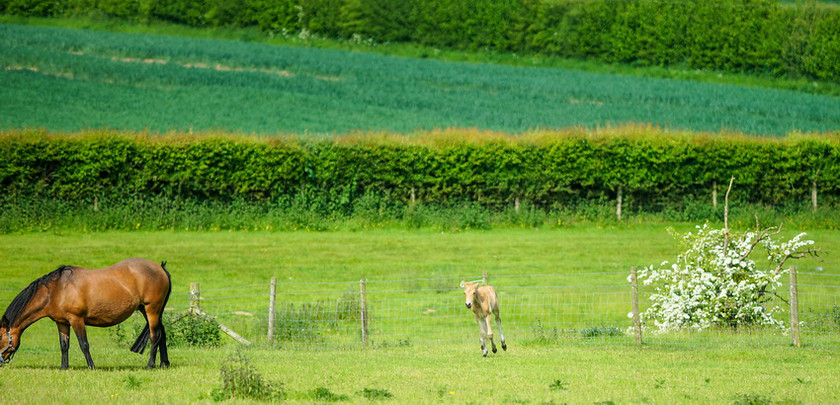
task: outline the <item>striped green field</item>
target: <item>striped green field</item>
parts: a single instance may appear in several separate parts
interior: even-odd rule
[[[120,34],[59,28],[0,24],[0,128],[38,128],[66,131],[90,128],[107,128],[160,131],[217,129],[245,133],[331,133],[358,130],[385,130],[408,132],[421,128],[472,127],[514,132],[536,128],[595,127],[632,122],[699,131],[731,130],[763,135],[782,135],[791,131],[824,131],[840,127],[840,98],[785,91],[591,73],[557,69],[513,67],[392,57],[367,53],[268,45],[243,42],[136,34]]]

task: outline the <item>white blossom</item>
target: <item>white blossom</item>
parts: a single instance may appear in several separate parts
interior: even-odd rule
[[[785,329],[785,323],[773,317],[782,309],[770,305],[769,295],[782,285],[780,280],[785,270],[775,271],[779,265],[805,248],[814,244],[812,240],[803,240],[804,232],[781,244],[773,240],[772,235],[767,233],[747,232],[742,235],[732,235],[727,239],[724,229],[712,229],[706,224],[682,236],[682,241],[685,251],[672,263],[664,260],[658,268],[653,264],[640,270],[637,276],[643,285],[653,285],[656,291],[650,297],[652,304],[643,314],[643,319],[651,321],[658,331],[663,332],[685,328],[701,330],[713,326],[770,325]],[[751,257],[752,250],[758,245],[763,245],[768,263],[763,271]]]

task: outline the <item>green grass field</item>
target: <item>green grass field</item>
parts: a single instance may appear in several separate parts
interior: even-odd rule
[[[282,351],[250,349],[243,352],[264,378],[283,383],[288,403],[326,403],[314,396],[319,387],[346,399],[340,403],[546,404],[638,403],[755,404],[825,404],[840,401],[840,372],[836,350],[779,348],[775,349],[730,347],[674,350],[669,348],[604,347],[581,345],[551,347],[511,345],[509,351],[482,359],[472,347],[458,346],[398,348],[374,350],[332,351]],[[172,350],[172,365],[169,369],[148,371],[138,368],[142,357],[122,349],[94,348],[94,357],[109,365],[95,371],[84,369],[77,350],[71,350],[71,370],[59,371],[56,367],[56,354],[44,348],[36,352],[21,353],[15,364],[0,370],[4,400],[10,403],[134,403],[148,401],[150,397],[165,404],[210,403],[211,390],[220,385],[219,368],[235,348]],[[360,395],[365,389],[387,391],[392,398],[371,401]],[[247,399],[236,403],[253,403]]]
[[[439,343],[415,339],[405,345],[344,345],[340,350],[325,346],[273,348],[257,338],[256,345],[243,351],[263,378],[284,383],[288,402],[323,402],[324,389],[349,403],[368,403],[364,390],[388,391],[393,397],[374,401],[386,403],[763,403],[830,403],[838,401],[840,374],[835,346],[815,345],[806,338],[803,349],[789,347],[784,336],[770,344],[744,336],[714,340],[691,335],[677,344],[655,341],[639,349],[629,337],[612,341],[577,339],[540,341],[513,326],[508,337],[509,350],[483,359],[477,344],[477,328],[462,303],[457,280],[479,276],[486,269],[499,288],[516,295],[516,288],[528,284],[545,287],[562,282],[562,274],[579,274],[569,283],[596,288],[599,284],[626,283],[623,269],[673,258],[679,246],[665,230],[665,224],[620,227],[577,226],[552,230],[514,229],[456,232],[394,230],[317,232],[169,232],[29,233],[0,235],[0,308],[33,279],[65,263],[97,268],[133,255],[168,261],[174,283],[172,306],[183,311],[189,282],[199,282],[208,295],[228,287],[264,283],[273,275],[307,299],[327,281],[357,286],[361,277],[387,286],[393,280],[423,280],[446,290],[433,296],[452,303],[459,322],[452,332],[464,337]],[[170,350],[173,367],[167,370],[144,371],[145,357],[131,353],[107,330],[91,329],[92,354],[99,370],[88,371],[73,337],[70,371],[58,371],[59,351],[54,324],[44,319],[25,332],[23,347],[12,365],[0,369],[0,386],[10,403],[138,402],[154,396],[168,403],[210,402],[210,392],[220,384],[220,367],[238,346],[226,337],[222,347],[205,349],[177,347]],[[822,262],[801,262],[802,271],[812,273],[817,265],[828,275],[840,274],[836,252],[840,244],[840,232],[820,230],[808,233],[827,254]],[[832,277],[801,275],[800,284],[831,283]],[[404,290],[405,284],[398,283],[383,290]],[[690,229],[688,224],[670,224],[680,230]],[[381,291],[388,296],[406,293]]]
[[[65,131],[92,128],[106,128],[161,131],[218,129],[246,133],[330,133],[357,130],[388,130],[406,132],[422,129],[453,127],[476,127],[517,133],[533,128],[596,127],[633,122],[700,131],[730,130],[763,135],[782,135],[792,131],[827,131],[840,127],[840,101],[836,97],[745,87],[581,72],[571,70],[456,63],[333,50],[277,46],[245,42],[115,33],[5,24],[0,26],[0,76],[4,98],[1,111],[3,128],[39,127]]]

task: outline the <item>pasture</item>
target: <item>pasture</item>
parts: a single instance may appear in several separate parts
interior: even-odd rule
[[[404,58],[357,52],[280,46],[243,42],[136,34],[120,34],[60,28],[0,24],[0,81],[4,100],[0,108],[0,125],[3,129],[36,127],[60,131],[100,128],[161,131],[222,130],[243,133],[340,133],[354,130],[411,132],[422,128],[473,127],[517,133],[531,129],[579,126],[591,128],[635,122],[676,129],[700,131],[730,130],[760,135],[783,135],[792,131],[828,131],[840,126],[840,100],[835,97],[786,91],[582,72],[562,69],[516,67]]]
[[[316,232],[159,232],[37,233],[0,235],[0,309],[30,281],[64,263],[97,268],[131,256],[168,261],[174,284],[171,311],[184,311],[189,283],[200,282],[203,290],[264,283],[272,276],[292,285],[303,296],[316,293],[323,282],[346,282],[357,285],[359,280],[453,280],[451,285],[439,282],[438,300],[451,300],[461,322],[451,332],[460,337],[440,341],[413,339],[402,345],[284,346],[271,346],[255,331],[255,345],[242,351],[263,378],[283,383],[288,402],[325,402],[325,392],[349,403],[368,403],[365,392],[391,393],[382,403],[733,403],[749,401],[800,403],[836,403],[840,389],[836,346],[815,345],[805,338],[805,347],[796,349],[778,341],[769,344],[749,336],[706,340],[691,335],[679,344],[654,342],[639,348],[629,339],[566,339],[542,341],[506,328],[508,351],[482,358],[473,316],[463,305],[463,295],[457,280],[477,278],[486,270],[493,276],[583,274],[575,279],[595,289],[600,285],[627,282],[619,271],[633,265],[656,264],[677,254],[678,245],[661,224],[618,227],[576,226],[553,230],[507,229],[447,233],[429,230],[395,230]],[[182,347],[170,348],[171,369],[145,371],[146,357],[134,354],[114,339],[113,331],[90,328],[91,353],[99,370],[88,371],[74,338],[71,344],[69,373],[58,370],[60,355],[56,330],[50,321],[40,321],[23,334],[24,343],[13,364],[0,369],[0,383],[6,399],[16,403],[137,402],[163,391],[167,403],[191,403],[208,400],[220,381],[219,369],[238,346],[225,336],[223,347],[203,349]],[[802,262],[800,266],[822,266],[826,275],[837,275],[840,232],[821,230],[808,233],[826,253],[823,263]],[[500,307],[504,323],[507,280],[523,280],[499,277],[495,287],[502,293]],[[526,282],[541,286],[557,283],[557,277],[528,277]],[[801,284],[816,283],[815,279],[803,274]],[[691,225],[670,224],[681,231]]]

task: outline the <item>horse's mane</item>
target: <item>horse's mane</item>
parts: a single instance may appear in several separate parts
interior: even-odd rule
[[[0,327],[7,328],[14,324],[26,306],[36,293],[40,286],[45,286],[60,276],[65,271],[71,271],[75,268],[71,266],[62,265],[55,270],[35,280],[14,298],[7,308],[0,321]]]

